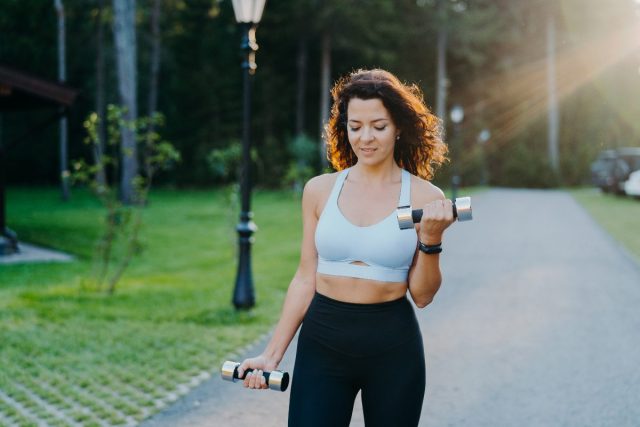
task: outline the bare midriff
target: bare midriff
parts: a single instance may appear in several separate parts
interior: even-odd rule
[[[321,294],[336,300],[345,302],[367,304],[371,304],[396,300],[404,296],[407,290],[407,282],[387,282],[365,279],[340,276],[335,276],[318,273],[316,275],[316,291]]]

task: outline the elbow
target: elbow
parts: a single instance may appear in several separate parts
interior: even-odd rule
[[[415,304],[419,308],[424,308],[432,302],[433,302],[434,298],[440,287],[440,283],[431,288],[418,290],[419,289],[413,289],[409,286],[410,293]]]
[[[423,308],[424,308],[432,302],[434,298],[432,295],[431,297],[427,297],[419,298],[414,299],[414,302],[417,307],[422,309]]]

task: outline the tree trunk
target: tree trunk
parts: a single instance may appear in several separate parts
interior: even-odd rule
[[[436,94],[436,114],[442,121],[442,125],[444,126],[446,122],[446,118],[447,114],[446,109],[447,87],[447,73],[446,62],[447,40],[446,11],[446,5],[444,0],[438,0],[438,18],[439,22],[437,38],[437,71]]]
[[[298,46],[296,66],[297,70],[296,105],[295,133],[296,137],[293,143],[299,145],[293,149],[297,156],[296,163],[299,172],[306,168],[306,154],[302,148],[302,144],[306,142],[305,135],[304,121],[306,96],[305,97],[306,85],[307,53],[307,40],[305,36],[301,36],[298,42]],[[302,177],[298,175],[294,184],[294,191],[301,194],[304,184]]]
[[[326,137],[324,126],[328,122],[330,109],[330,101],[329,97],[330,93],[331,54],[331,38],[329,30],[325,29],[322,36],[322,46],[321,79],[320,126],[320,134],[321,138],[320,147],[320,152],[321,164],[323,168],[328,167]]]
[[[161,0],[154,0],[153,3],[151,18],[151,47],[150,70],[150,82],[148,102],[148,114],[150,118],[155,114],[157,109],[158,87],[161,47],[160,24]],[[154,131],[153,121],[148,128],[147,137],[148,141]],[[146,171],[147,175],[150,173]]]
[[[95,165],[102,165],[102,167],[97,170],[95,179],[99,185],[104,186],[106,183],[106,172],[102,162],[105,146],[106,134],[105,119],[105,80],[104,76],[105,72],[104,59],[104,25],[103,20],[104,0],[98,0],[97,28],[96,47],[96,100],[95,111],[99,118],[98,125],[98,140],[94,147],[93,155]]]
[[[301,36],[298,43],[297,62],[297,81],[296,104],[296,136],[302,136],[305,132],[304,128],[305,108],[305,104],[306,98],[305,94],[306,88],[307,53],[307,40],[305,36]]]
[[[555,54],[556,46],[556,35],[554,18],[551,12],[547,15],[547,72],[548,94],[548,147],[549,159],[552,169],[559,175],[559,149],[558,145],[559,133],[559,115],[557,95]]]
[[[130,123],[137,119],[136,48],[135,17],[136,4],[135,0],[113,0],[114,16],[113,26],[115,42],[118,77],[118,85],[121,103],[125,110],[123,119]],[[122,135],[121,144],[121,176],[120,197],[125,204],[132,204],[135,200],[133,180],[138,175],[138,165],[136,139],[136,131],[129,126],[122,126],[121,131]]]
[[[67,130],[68,128],[66,114],[61,117],[60,122],[59,158],[60,166],[61,188],[62,199],[66,201],[70,199],[69,184],[68,157],[68,135]],[[58,80],[63,84],[66,80],[66,67],[65,58],[66,54],[65,25],[64,7],[61,0],[54,0],[54,5],[57,14],[58,28],[57,34],[58,46]]]

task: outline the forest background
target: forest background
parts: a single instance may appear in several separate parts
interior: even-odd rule
[[[436,111],[438,61],[446,67],[446,112],[455,103],[465,107],[465,119],[456,133],[444,114],[447,136],[463,185],[487,184],[504,186],[547,187],[589,183],[589,165],[603,148],[640,145],[640,0],[379,0],[268,0],[257,34],[257,70],[253,85],[252,136],[256,185],[269,188],[287,186],[297,177],[324,169],[320,129],[326,116],[329,85],[342,75],[358,68],[382,67],[421,87],[428,105]],[[138,114],[147,114],[147,99],[157,83],[157,109],[167,120],[161,132],[181,153],[183,161],[157,178],[161,185],[181,187],[210,187],[233,181],[233,174],[220,170],[220,159],[228,165],[242,134],[242,83],[240,35],[229,0],[137,0],[136,7]],[[113,2],[101,0],[65,0],[67,84],[82,91],[69,117],[69,159],[91,158],[82,121],[101,104],[119,104],[113,30]],[[0,64],[57,81],[57,18],[53,0],[2,0],[0,10]],[[10,144],[47,118],[51,112],[2,113],[2,141],[7,147],[7,182],[14,185],[56,184],[59,180],[57,123],[16,144]],[[550,28],[554,28],[553,52],[559,113],[559,164],[554,169],[548,150],[548,79]],[[160,41],[158,79],[152,78],[153,40]],[[436,182],[447,184],[451,174],[450,164],[437,173]],[[153,9],[159,5],[159,32],[153,35]],[[445,56],[438,57],[438,42],[446,32]]]

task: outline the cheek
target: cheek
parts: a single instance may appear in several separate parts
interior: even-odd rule
[[[346,134],[347,136],[347,140],[352,146],[358,139],[358,134],[355,132],[349,131],[348,130]]]
[[[385,133],[384,138],[385,143],[391,147],[392,149],[395,145],[396,141],[396,136],[394,131],[389,132]]]

